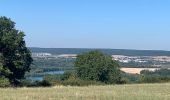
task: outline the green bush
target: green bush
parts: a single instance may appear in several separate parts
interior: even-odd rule
[[[3,77],[0,77],[0,87],[9,87],[10,85],[10,83],[8,79]]]
[[[143,83],[159,83],[166,82],[170,82],[170,70],[168,69],[158,69],[160,70],[152,71],[145,70],[141,71],[141,73],[140,82]]]
[[[26,87],[30,85],[31,85],[31,83],[32,81],[28,79],[23,79],[22,81],[21,79],[20,85],[21,87],[26,86]]]
[[[134,83],[139,83],[139,80],[141,75],[137,74],[131,74],[123,72],[121,72],[121,77],[120,81],[127,81],[123,83],[131,84]]]
[[[51,83],[50,82],[46,80],[40,81],[33,81],[26,79],[25,79],[21,81],[21,85],[20,86],[24,87],[22,86],[29,87],[46,87],[51,86]]]
[[[42,80],[44,81],[39,82],[38,86],[47,87],[51,86],[50,82],[46,80]]]
[[[125,84],[129,83],[129,79],[125,77],[124,77],[120,78],[120,80],[116,83],[119,84]]]
[[[61,78],[62,75],[47,75],[43,78],[46,82],[47,80],[52,86],[57,85],[61,85],[61,80],[60,82]]]
[[[77,78],[72,77],[67,80],[62,81],[62,85],[67,86],[83,86],[96,85],[104,85],[104,83],[94,81],[88,80],[84,80]]]
[[[70,78],[76,78],[77,77],[75,73],[70,71],[65,72],[62,76],[61,74],[61,79],[62,81],[67,80]]]
[[[30,82],[32,83],[27,86],[28,87],[48,87],[52,85],[47,81],[45,80],[42,81],[38,81]]]
[[[101,82],[108,84],[114,84],[118,82],[119,82],[120,76],[120,71],[118,62],[112,59],[112,57],[104,54],[100,51],[97,50],[93,51],[79,55],[78,55],[76,60],[75,63],[75,68],[77,76],[81,79],[86,80],[90,80],[94,81]]]
[[[150,75],[155,76],[156,75],[164,77],[170,77],[170,69],[161,69],[154,71],[144,70],[140,72],[140,74],[145,75]]]
[[[149,75],[147,75],[143,76],[145,75],[141,76],[139,82],[142,83],[159,83],[166,82],[170,82],[170,77],[159,76]]]

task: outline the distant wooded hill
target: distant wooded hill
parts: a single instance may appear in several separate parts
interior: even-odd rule
[[[94,50],[100,50],[104,53],[110,55],[119,55],[134,56],[170,56],[170,51],[156,50],[137,50],[121,49],[92,49],[76,48],[40,48],[30,47],[31,52],[37,53],[41,52],[41,53],[45,52],[43,53],[49,53],[57,55],[58,54],[79,54],[87,52]]]

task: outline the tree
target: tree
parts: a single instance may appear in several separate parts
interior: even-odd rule
[[[78,55],[76,60],[75,63],[75,67],[77,75],[77,76],[81,78],[81,79],[90,80],[98,81],[106,83],[116,83],[118,82],[120,78],[120,74],[119,65],[116,61],[112,60],[113,59],[109,56],[105,55],[101,52],[96,50],[97,51],[93,51],[79,55]]]
[[[29,50],[26,46],[24,39],[24,32],[20,31],[16,29],[15,28],[15,22],[11,21],[11,19],[4,17],[0,17],[0,77],[3,77],[8,78],[11,83],[11,84],[16,85],[19,83],[20,79],[24,78],[25,72],[29,71],[30,70],[30,66],[33,60],[31,56],[31,54]]]

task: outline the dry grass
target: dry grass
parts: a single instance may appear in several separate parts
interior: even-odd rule
[[[0,89],[0,100],[170,100],[170,84],[168,83],[166,84],[141,84],[129,85],[125,85],[105,86],[99,86],[79,87],[65,87],[59,86],[48,88],[19,88],[13,89],[15,88]]]

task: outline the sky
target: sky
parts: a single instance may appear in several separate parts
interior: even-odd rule
[[[0,0],[0,16],[5,16],[16,22],[16,28],[19,30],[24,31],[26,35],[25,38],[28,47],[33,47],[58,48],[101,48],[124,49],[129,49],[152,50],[170,50],[170,0]]]

